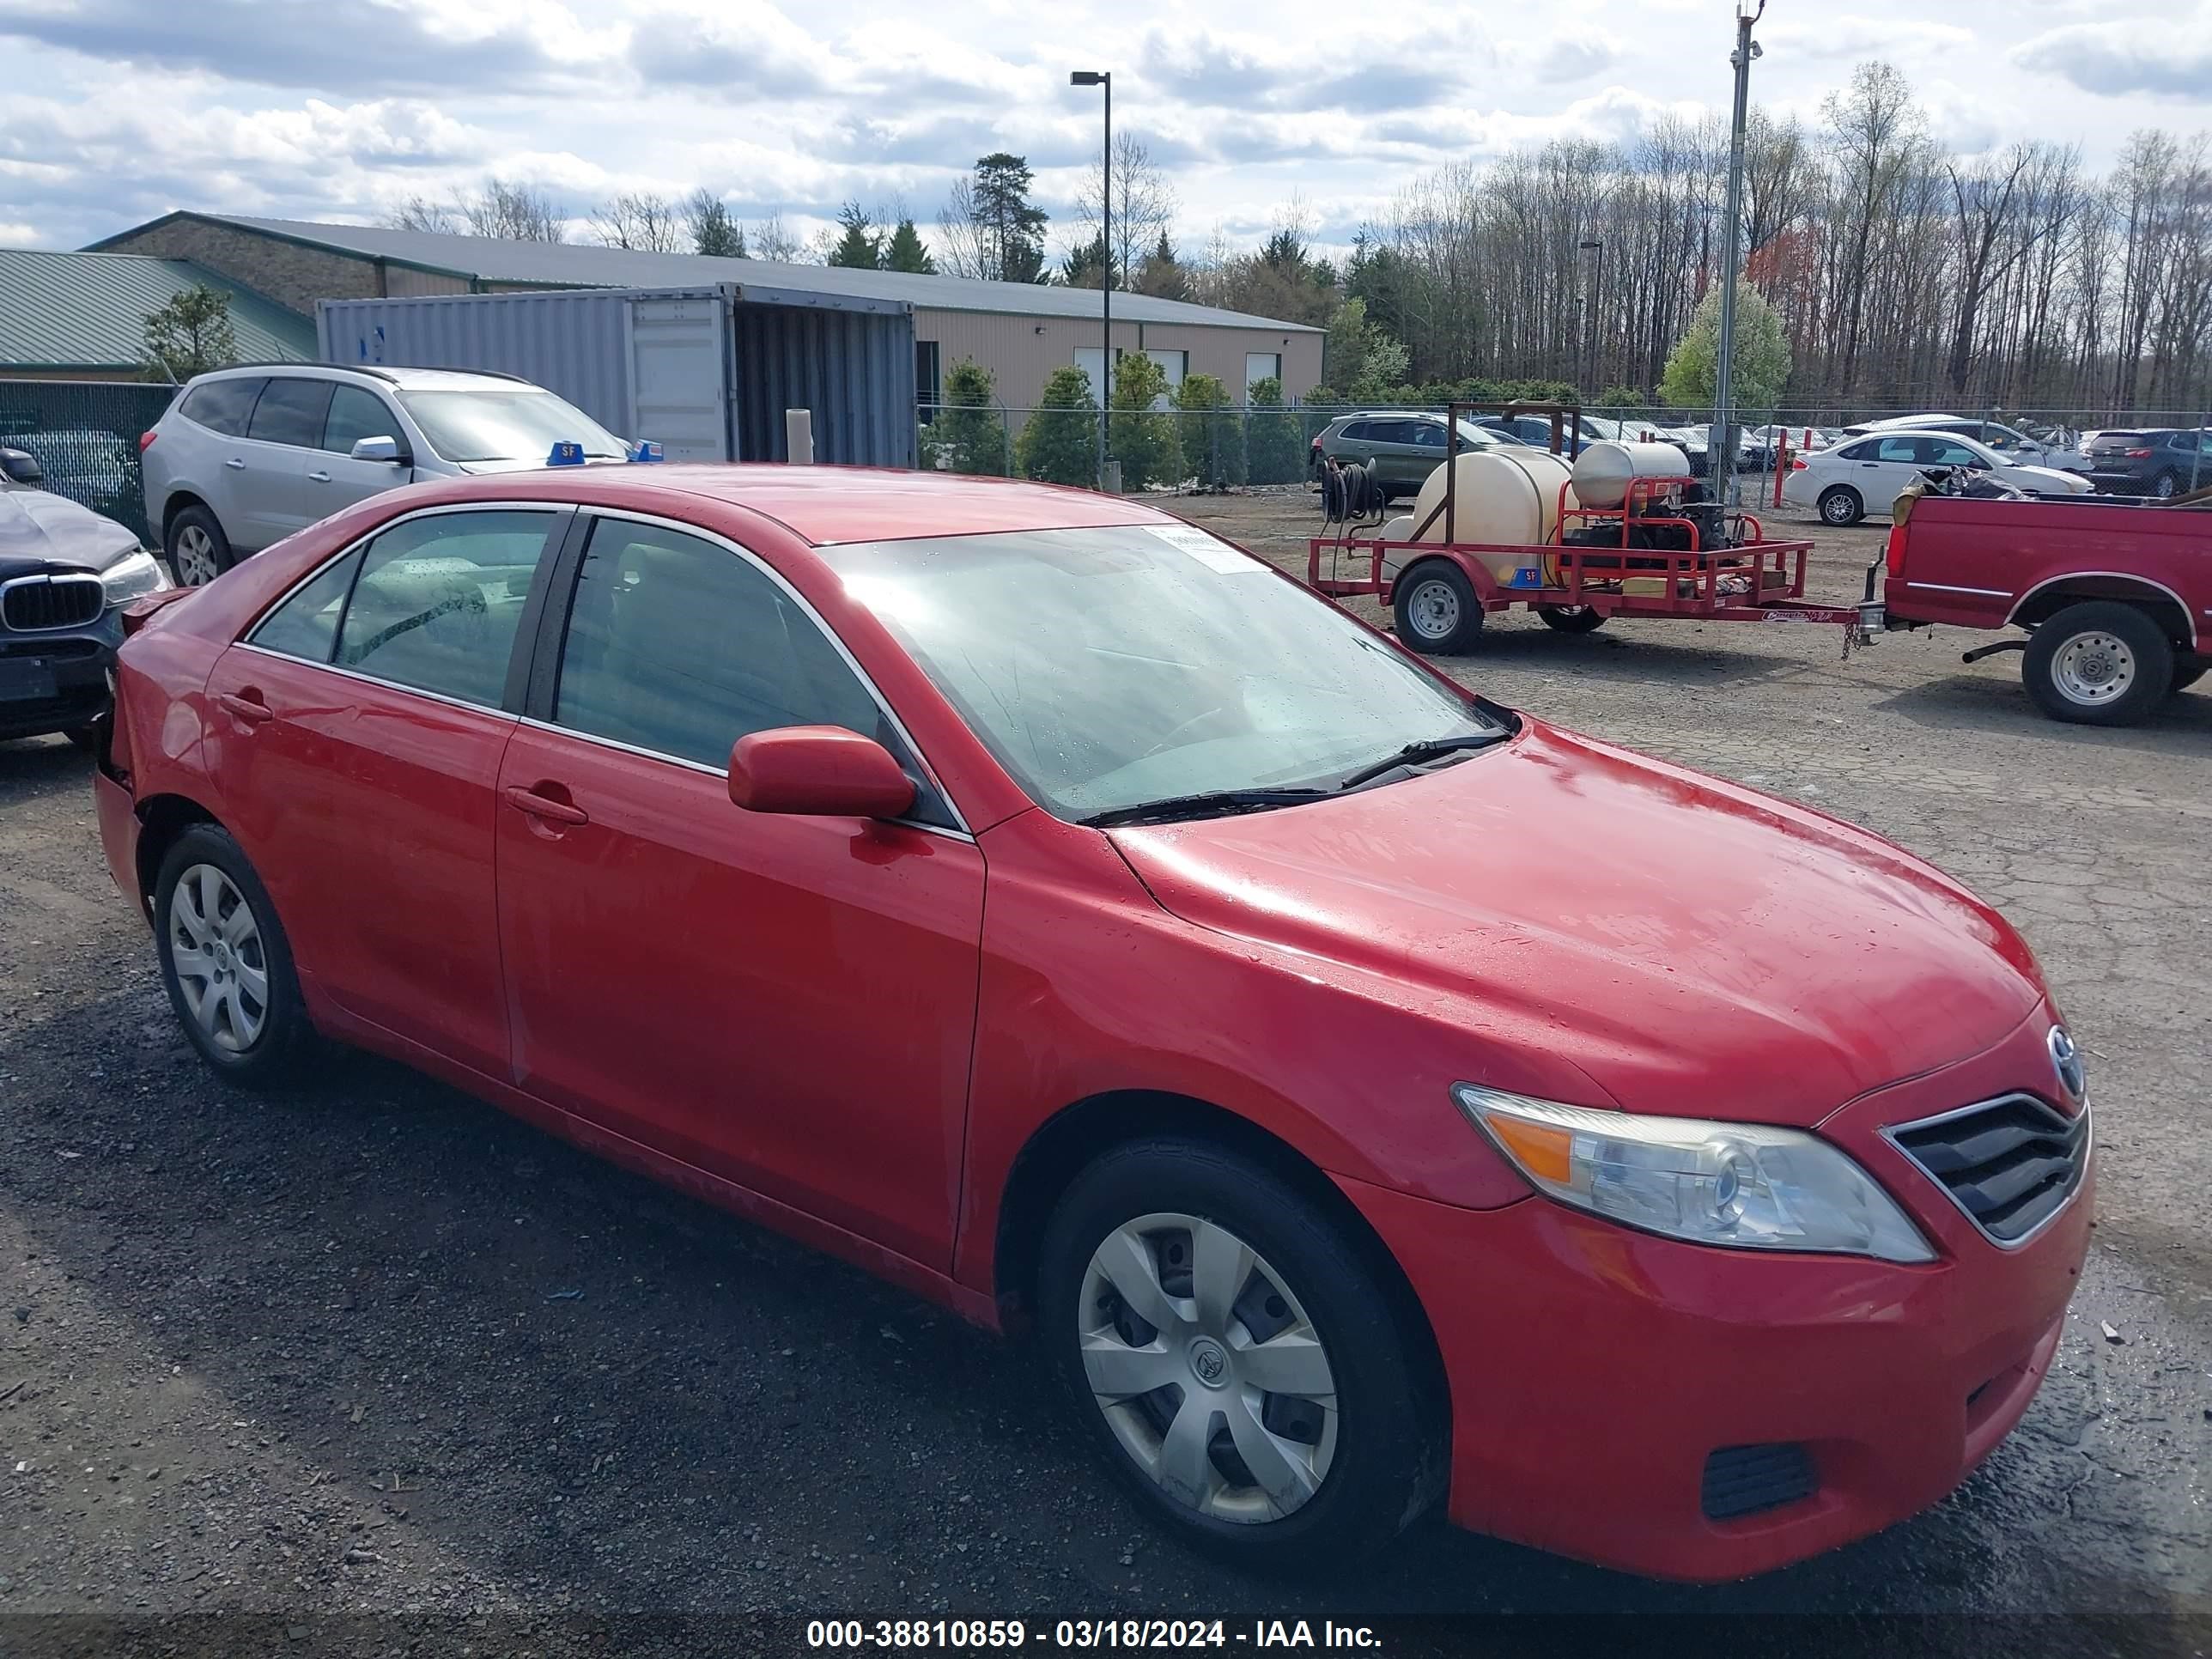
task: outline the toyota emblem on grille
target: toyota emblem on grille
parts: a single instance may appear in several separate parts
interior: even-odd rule
[[[2086,1076],[2084,1066],[2079,1049],[2063,1026],[2053,1026],[2048,1036],[2048,1047],[2058,1079],[2069,1101],[2080,1103],[2086,1095]]]

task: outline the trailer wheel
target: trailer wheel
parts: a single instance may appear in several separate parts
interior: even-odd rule
[[[1847,486],[1833,486],[1822,493],[1818,501],[1820,515],[1825,523],[1836,527],[1857,524],[1864,516],[1863,501],[1857,490]]]
[[[2037,627],[2023,654],[2022,674],[2027,691],[2047,716],[2063,721],[2106,726],[2134,725],[2148,716],[2167,696],[2173,677],[2175,652],[2158,623],[2137,606],[2114,601],[2088,601],[2068,607]]]
[[[1397,635],[1410,647],[1424,654],[1442,655],[1462,653],[1472,647],[1482,628],[1485,612],[1468,578],[1455,564],[1438,559],[1419,566],[1397,580],[1392,599]]]
[[[1566,634],[1579,635],[1593,632],[1602,626],[1606,619],[1602,613],[1589,605],[1540,605],[1535,608],[1541,620],[1552,629]]]

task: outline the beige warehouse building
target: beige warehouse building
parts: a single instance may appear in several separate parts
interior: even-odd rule
[[[694,284],[741,283],[749,289],[902,302],[912,307],[916,397],[933,402],[947,368],[970,358],[993,373],[999,400],[1013,410],[1034,406],[1049,374],[1068,364],[1085,368],[1097,385],[1102,358],[1099,294],[1095,290],[566,244],[547,244],[371,227],[179,211],[98,242],[94,250],[189,260],[309,319],[319,301],[580,289],[665,289]],[[1279,378],[1287,398],[1301,398],[1321,381],[1323,333],[1311,327],[1117,290],[1112,300],[1116,354],[1143,352],[1161,364],[1172,385],[1199,373],[1218,378],[1238,400],[1261,378]]]

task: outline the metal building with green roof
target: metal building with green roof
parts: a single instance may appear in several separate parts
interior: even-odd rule
[[[230,319],[242,361],[316,360],[315,323],[225,276],[187,260],[121,253],[0,249],[0,377],[104,380],[146,378],[143,332],[146,316],[199,283],[231,295]]]

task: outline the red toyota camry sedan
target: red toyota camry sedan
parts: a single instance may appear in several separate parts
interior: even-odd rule
[[[1189,1540],[1257,1565],[1329,1562],[1378,1545],[1438,1500],[1465,1526],[1641,1573],[1709,1580],[1766,1570],[1905,1518],[1948,1492],[2020,1419],[2051,1361],[2091,1224],[2091,1133],[2080,1059],[2021,939],[1966,890],[1887,842],[1814,811],[1568,732],[1483,700],[1233,546],[1136,502],[1024,484],[827,468],[617,466],[461,480],[375,496],[198,588],[140,602],[96,792],[114,878],[149,916],[175,1014],[214,1072],[244,1085],[277,1080],[327,1041],[395,1055],[558,1133],[886,1275],[988,1327],[1030,1327],[1084,1428],[1149,1510]]]

